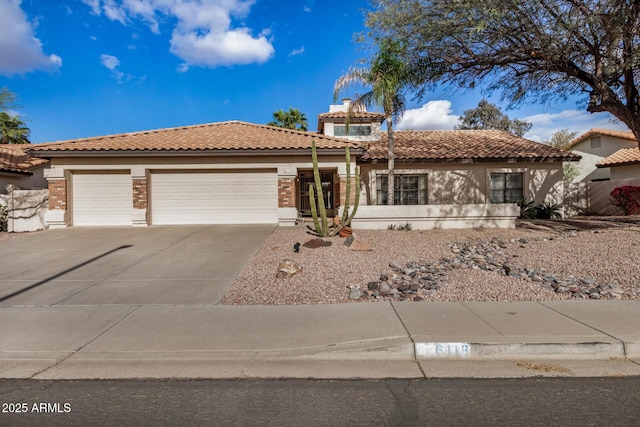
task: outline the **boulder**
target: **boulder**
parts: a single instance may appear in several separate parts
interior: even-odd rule
[[[294,261],[290,259],[283,259],[278,266],[278,269],[276,275],[277,278],[289,278],[302,271],[302,267]]]

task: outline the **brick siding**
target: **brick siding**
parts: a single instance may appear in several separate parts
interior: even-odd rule
[[[49,210],[67,210],[67,189],[66,180],[61,179],[59,180],[52,180],[48,181],[49,197]]]
[[[147,179],[143,178],[134,179],[133,180],[133,207],[136,209],[146,209],[148,197],[147,196]]]
[[[295,198],[295,178],[278,178],[278,207],[296,207]]]

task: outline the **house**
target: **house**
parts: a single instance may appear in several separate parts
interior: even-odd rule
[[[574,139],[565,149],[581,156],[581,160],[576,164],[579,169],[579,174],[576,179],[577,182],[602,181],[612,179],[610,167],[606,166],[596,167],[599,163],[619,150],[624,149],[638,147],[637,139],[632,132],[617,131],[611,130],[594,128]]]
[[[596,166],[601,169],[608,168],[609,170],[611,180],[636,179],[640,179],[640,150],[637,146],[632,148],[621,149],[599,162]]]
[[[0,144],[0,194],[7,194],[7,185],[12,185],[24,189],[43,189],[47,188],[47,181],[44,177],[44,169],[48,167],[49,161],[43,158],[34,157],[27,154],[26,151],[35,145],[19,144]]]
[[[356,218],[360,227],[381,228],[397,218],[416,222],[417,228],[487,226],[513,226],[519,209],[512,203],[522,197],[536,201],[562,202],[562,161],[578,161],[578,156],[498,131],[445,131],[397,132],[396,153],[396,207],[378,206],[386,202],[386,134],[379,130],[385,116],[360,110],[346,123],[348,105],[346,101],[318,117],[320,133],[304,132],[237,121],[224,122],[56,142],[31,148],[31,154],[52,161],[46,176],[49,184],[49,208],[46,219],[51,227],[108,225],[134,225],[240,223],[275,223],[292,226],[302,216],[310,215],[309,186],[312,182],[311,142],[316,142],[325,203],[331,214],[339,213],[344,204],[347,179],[344,148],[350,146],[352,181],[356,163],[361,169],[361,201]]]

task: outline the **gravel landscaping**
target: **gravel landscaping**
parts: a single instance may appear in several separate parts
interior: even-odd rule
[[[345,240],[339,237],[325,238],[332,246],[309,249],[302,244],[314,238],[303,226],[277,228],[242,272],[221,300],[222,304],[242,305],[251,304],[285,305],[397,300],[430,301],[534,301],[572,299],[640,299],[640,217],[630,219],[600,218],[565,221],[520,221],[517,229],[482,229],[415,231],[383,230],[355,230],[358,239],[372,245],[373,251],[353,251],[344,245]],[[276,278],[277,267],[283,259],[290,259],[302,267],[302,271],[289,278]],[[300,243],[299,252],[294,251],[295,243]]]

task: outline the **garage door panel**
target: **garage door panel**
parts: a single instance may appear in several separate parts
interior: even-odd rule
[[[151,181],[152,224],[192,224],[277,223],[277,174],[273,172],[196,172],[194,173],[153,173]]]
[[[133,194],[131,177],[129,173],[115,174],[107,173],[105,174],[73,174],[72,194],[73,224],[77,226],[124,225],[132,225],[132,204]]]

